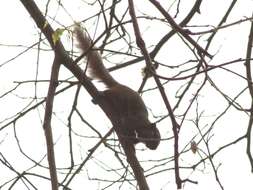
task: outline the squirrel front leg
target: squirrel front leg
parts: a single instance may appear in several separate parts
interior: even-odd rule
[[[103,92],[104,91],[99,91],[97,96],[95,98],[94,96],[92,100],[91,100],[93,104],[98,105],[101,100],[101,99],[105,98],[105,96]]]

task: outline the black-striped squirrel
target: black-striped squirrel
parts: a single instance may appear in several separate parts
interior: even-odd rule
[[[99,52],[94,50],[90,48],[92,45],[92,41],[88,35],[79,27],[75,27],[74,33],[78,42],[78,47],[83,53],[88,51],[86,55],[88,67],[92,78],[95,78],[99,80],[104,83],[107,88],[102,94],[106,101],[108,101],[113,107],[114,111],[114,115],[119,121],[123,122],[122,136],[126,138],[127,142],[131,143],[136,144],[140,142],[144,143],[149,149],[155,150],[158,146],[160,142],[160,134],[157,128],[155,123],[151,123],[148,118],[148,112],[144,103],[142,99],[138,93],[131,89],[117,82],[110,74],[103,64],[102,59]]]

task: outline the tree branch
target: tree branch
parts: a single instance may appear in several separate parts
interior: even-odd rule
[[[246,149],[247,153],[251,166],[251,171],[253,174],[253,159],[251,151],[251,137],[253,121],[253,91],[252,80],[251,63],[252,48],[253,40],[253,21],[251,21],[251,26],[249,34],[248,42],[247,47],[246,60],[245,64],[246,68],[246,73],[248,85],[249,91],[251,98],[251,104],[249,120],[248,125],[246,136],[247,136],[247,147]]]
[[[180,34],[192,44],[198,51],[198,52],[203,54],[210,58],[212,58],[212,55],[210,54],[197,43],[194,39],[190,37],[186,31],[179,25],[174,21],[174,20],[168,13],[160,4],[158,1],[154,0],[149,0],[161,13],[166,19],[174,30]]]
[[[33,0],[20,0],[27,10],[37,25],[46,37],[52,47],[56,53],[61,59],[61,64],[62,64],[73,73],[73,74],[80,82],[88,92],[95,100],[100,94],[96,88],[91,82],[84,74],[82,70],[68,55],[61,42],[59,41],[54,45],[52,36],[54,33],[54,31],[50,25],[46,20],[37,6]],[[133,145],[128,145],[121,136],[119,130],[121,123],[109,113],[114,113],[112,106],[101,98],[98,99],[100,100],[98,103],[99,105],[111,121],[113,125],[118,137],[127,157],[127,160],[132,168],[140,188],[140,190],[148,190],[144,182],[145,178],[143,174],[143,170],[140,165],[137,159],[135,154],[135,150]]]
[[[147,50],[144,40],[142,39],[135,13],[134,7],[133,0],[128,0],[129,4],[129,12],[132,19],[134,31],[135,33],[137,46],[139,47],[144,57],[148,69],[152,74],[153,72],[153,77],[157,85],[164,102],[170,116],[173,128],[174,140],[174,155],[175,161],[174,159],[175,169],[175,176],[178,189],[180,189],[182,185],[182,182],[180,178],[179,171],[179,160],[178,143],[179,139],[178,132],[178,126],[179,126],[176,120],[171,106],[169,102],[163,87],[159,79],[156,75],[155,71],[152,66],[152,61],[150,56]]]
[[[60,66],[60,58],[55,53],[55,58],[52,66],[50,83],[49,84],[48,92],[47,96],[46,101],[45,113],[43,126],[45,134],[47,147],[47,156],[49,165],[49,169],[50,173],[52,190],[57,190],[58,188],[58,183],[56,165],[55,160],[54,149],[53,134],[52,136],[51,120],[52,116],[53,104],[56,88],[58,84],[58,78]]]

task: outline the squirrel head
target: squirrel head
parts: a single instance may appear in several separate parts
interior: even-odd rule
[[[140,142],[143,142],[146,146],[148,148],[152,150],[155,150],[158,146],[160,143],[161,138],[159,130],[157,128],[155,123],[152,123],[148,126],[146,126],[141,128],[136,131]]]

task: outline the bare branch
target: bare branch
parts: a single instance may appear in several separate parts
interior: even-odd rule
[[[253,91],[252,80],[251,63],[252,50],[253,42],[253,22],[252,20],[249,35],[247,47],[246,60],[245,64],[246,68],[246,73],[248,85],[248,87],[251,99],[251,103],[250,114],[247,131],[246,135],[247,137],[247,153],[251,166],[251,171],[253,174],[253,159],[251,151],[251,140],[253,120]]]

